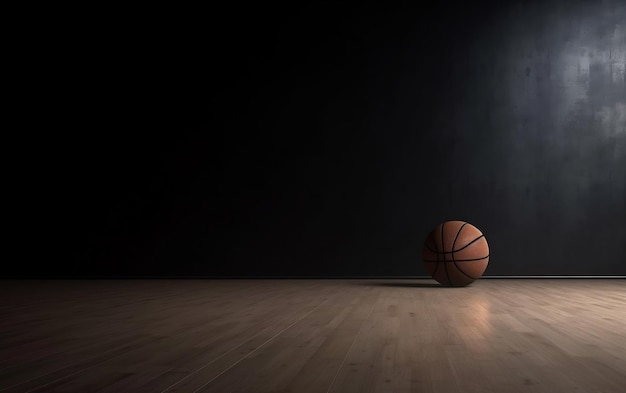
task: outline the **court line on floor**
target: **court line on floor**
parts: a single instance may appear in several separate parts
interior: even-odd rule
[[[99,357],[103,357],[105,354],[119,350],[131,344],[129,343],[125,343],[118,346],[107,350],[96,355],[89,357],[86,359],[75,362],[69,365],[58,368],[44,374],[39,375],[23,381],[15,383],[11,385],[3,387],[0,387],[0,392],[22,385],[35,380],[49,375],[65,369],[74,367],[80,364],[88,363],[93,360]],[[61,354],[65,354],[65,352],[60,352]],[[103,362],[107,360],[106,359],[101,361]],[[141,341],[139,338],[137,341]]]
[[[54,383],[68,378],[81,373],[101,364],[105,363],[126,354],[139,350],[145,345],[159,339],[157,338],[150,340],[137,340],[140,341],[145,341],[138,347],[118,354],[105,359],[100,360],[86,367],[76,370],[76,371],[41,385],[39,385],[25,392],[28,393],[35,391]],[[76,365],[82,363],[89,363],[89,361],[103,355],[105,353],[122,349],[126,346],[133,345],[128,343],[106,351],[101,354],[91,357],[84,361],[77,362],[72,365],[60,368],[42,375],[0,389],[0,391],[8,390],[46,376],[54,373],[66,368],[71,368]]]
[[[367,316],[364,320],[359,330],[355,336],[339,367],[326,393],[329,393],[334,385],[335,382],[349,355],[352,350],[357,339],[360,335],[367,321],[369,320],[372,313],[377,304],[377,301],[375,301]],[[380,297],[380,292],[379,295]]]
[[[277,333],[273,336],[257,347],[252,351],[248,353],[225,369],[217,375],[194,391],[193,393],[195,393],[209,384],[235,366],[246,358],[277,337],[285,331],[292,327],[325,304],[329,299],[327,298],[320,304],[302,316],[297,320]],[[263,332],[261,330],[260,332],[251,337],[247,340],[239,344],[223,354],[209,362],[163,390],[160,393],[164,393],[213,363],[257,336]]]

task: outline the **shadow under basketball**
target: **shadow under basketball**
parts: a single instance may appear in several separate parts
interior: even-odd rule
[[[364,283],[358,283],[357,285],[377,286],[396,287],[419,288],[445,288],[444,286],[438,283],[426,283],[404,282],[366,282]]]

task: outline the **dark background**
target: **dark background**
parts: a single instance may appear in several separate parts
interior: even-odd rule
[[[422,276],[421,249],[425,236],[438,222],[454,219],[467,220],[485,232],[492,254],[486,275],[626,275],[626,3],[621,1],[461,2],[410,8],[329,2],[284,6],[224,6],[207,9],[36,9],[23,14],[12,35],[7,78],[15,84],[5,142],[6,244],[3,277],[106,276]]]

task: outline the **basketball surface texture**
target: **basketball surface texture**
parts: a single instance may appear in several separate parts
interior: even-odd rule
[[[444,286],[460,287],[468,285],[480,277],[486,269],[489,259],[489,248],[486,238],[480,230],[469,223],[462,221],[447,221],[440,224],[427,236],[423,250],[423,262],[428,273],[437,281]]]

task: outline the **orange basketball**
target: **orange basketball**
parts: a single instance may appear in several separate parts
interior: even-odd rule
[[[447,221],[440,224],[430,233],[426,239],[422,255],[425,268],[434,279],[444,286],[461,287],[470,284],[481,276],[487,267],[489,259],[489,248],[485,237],[481,231],[474,226],[464,221]]]

